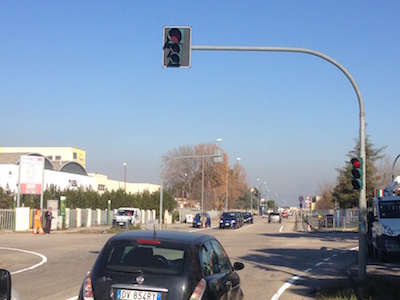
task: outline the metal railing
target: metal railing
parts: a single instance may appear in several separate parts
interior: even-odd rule
[[[314,230],[331,230],[338,229],[343,230],[350,229],[354,229],[358,227],[358,210],[348,210],[332,211],[326,210],[328,211],[316,211],[303,213],[303,220],[309,224]]]
[[[12,209],[0,209],[0,231],[13,231],[13,221],[14,213]]]

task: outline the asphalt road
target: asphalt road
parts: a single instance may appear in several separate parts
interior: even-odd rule
[[[245,263],[245,268],[239,272],[242,282],[242,287],[246,299],[312,299],[318,287],[329,284],[334,280],[345,277],[345,270],[355,265],[358,253],[354,249],[358,246],[357,233],[323,233],[295,232],[294,216],[283,220],[282,224],[274,223],[268,224],[267,220],[256,217],[253,225],[246,225],[239,229],[227,229],[221,230],[215,227],[204,229],[193,229],[186,224],[170,225],[168,230],[200,231],[213,235],[222,243],[232,262],[239,261]],[[41,236],[28,233],[12,233],[0,234],[0,268],[6,268],[12,272],[13,287],[18,291],[24,300],[51,299],[75,299],[86,272],[90,269],[103,245],[112,235],[102,233],[92,234],[64,232]],[[212,226],[219,225],[213,222]]]

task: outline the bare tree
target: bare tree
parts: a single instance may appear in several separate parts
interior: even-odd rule
[[[332,195],[335,184],[326,181],[319,185],[319,195],[321,195],[317,197],[316,208],[317,210],[326,209],[332,209],[336,206],[333,202]]]
[[[377,168],[379,175],[378,177],[380,180],[376,182],[376,188],[385,188],[388,184],[392,182],[392,175],[393,175],[395,179],[400,173],[400,159],[392,159],[388,156],[384,156],[377,161]]]
[[[193,147],[189,146],[181,147],[174,149],[163,156],[163,183],[166,188],[174,192],[175,197],[185,197],[188,202],[195,202],[199,205],[203,192],[204,202],[204,209],[220,209],[225,207],[226,199],[226,187],[229,188],[230,207],[235,207],[235,201],[248,189],[247,182],[247,176],[243,168],[240,164],[236,163],[232,170],[228,165],[228,155],[224,153],[222,163],[215,162],[214,157],[216,150],[221,150],[214,142],[207,144],[200,144]]]

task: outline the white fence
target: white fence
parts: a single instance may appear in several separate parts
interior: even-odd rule
[[[91,209],[80,209],[82,208],[72,209],[66,208],[66,211],[64,228],[85,227],[109,225],[111,226],[115,211],[102,210],[98,209],[93,210]],[[0,231],[27,231],[32,229],[34,221],[33,218],[36,209],[32,209],[28,207],[19,207],[14,210],[12,209],[0,209]],[[52,222],[51,230],[58,230],[63,229],[62,218],[60,211],[53,209],[53,216],[54,218]],[[141,224],[146,224],[155,220],[155,210],[142,210],[142,218],[140,221]],[[46,210],[42,210],[42,226],[45,226],[44,214]],[[168,222],[172,222],[172,218],[166,218],[164,219]],[[171,214],[166,212],[166,216]]]

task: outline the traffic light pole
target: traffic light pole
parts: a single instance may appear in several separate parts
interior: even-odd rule
[[[365,140],[365,114],[362,96],[357,84],[349,72],[339,63],[330,57],[322,53],[312,50],[304,48],[280,47],[258,47],[236,46],[195,46],[191,45],[191,50],[201,50],[224,51],[257,51],[280,52],[293,52],[309,54],[319,57],[329,62],[341,70],[350,81],[356,93],[358,99],[360,114],[359,113],[360,129],[359,135],[360,139],[360,157],[364,162],[362,169],[362,174],[364,185],[360,191],[359,200],[359,277],[363,280],[366,276],[367,237],[367,224],[366,185],[366,163]]]

